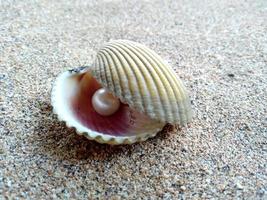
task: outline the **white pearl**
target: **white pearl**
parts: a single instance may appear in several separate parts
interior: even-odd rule
[[[99,89],[94,93],[94,94],[92,98],[92,103],[93,107],[97,113],[104,116],[108,116],[113,114],[119,109],[120,105],[120,100],[111,94],[107,89],[103,88]]]

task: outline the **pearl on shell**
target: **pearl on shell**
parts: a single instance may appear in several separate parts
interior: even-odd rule
[[[111,94],[107,89],[103,88],[99,89],[94,93],[94,94],[92,98],[92,103],[93,107],[97,113],[103,116],[109,116],[113,114],[119,109],[120,105],[120,100]]]

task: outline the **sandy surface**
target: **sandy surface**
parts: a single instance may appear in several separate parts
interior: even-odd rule
[[[96,197],[111,199],[129,198],[134,199],[144,197],[148,199],[162,198],[167,199],[204,199],[211,198],[228,199],[232,198],[257,199],[267,199],[267,88],[267,1],[230,1],[222,0],[197,2],[199,1],[72,1],[4,1],[0,2],[0,133],[0,199],[10,198],[47,199],[84,199]],[[91,63],[97,49],[106,41],[119,38],[130,39],[148,45],[170,62],[189,90],[195,114],[194,120],[189,126],[180,130],[166,130],[155,138],[141,144],[113,147],[97,144],[75,134],[73,130],[67,130],[63,124],[57,121],[51,110],[50,97],[51,86],[57,75],[65,70]]]

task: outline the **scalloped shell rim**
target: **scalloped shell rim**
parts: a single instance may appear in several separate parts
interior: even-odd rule
[[[53,109],[53,113],[57,115],[58,120],[64,122],[68,128],[74,128],[77,133],[84,136],[90,140],[94,140],[100,143],[105,143],[113,145],[128,144],[132,144],[137,142],[141,142],[153,137],[161,130],[160,128],[156,129],[154,133],[145,133],[141,135],[133,136],[119,136],[105,135],[87,128],[83,128],[87,130],[86,131],[82,130],[83,129],[74,125],[73,126],[72,120],[62,114],[60,110],[59,106],[57,106],[57,99],[58,99],[57,95],[60,94],[58,91],[61,87],[62,81],[63,81],[67,78],[84,72],[84,70],[80,71],[73,71],[69,70],[60,74],[56,79],[55,83],[53,85],[51,94],[51,101]]]

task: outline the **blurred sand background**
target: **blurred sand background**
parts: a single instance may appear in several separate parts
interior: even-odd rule
[[[94,199],[98,197],[102,199],[140,199],[144,197],[148,199],[267,199],[267,63],[267,0],[230,1],[226,0],[202,1],[117,1],[65,1],[29,0],[25,1],[9,0],[0,0],[0,188],[0,199]],[[143,43],[152,48],[170,63],[189,90],[195,115],[194,120],[189,126],[181,129],[166,129],[156,137],[145,142],[129,146],[112,147],[95,143],[75,134],[74,130],[67,130],[63,123],[59,123],[52,113],[50,101],[51,86],[57,75],[65,70],[92,63],[96,51],[106,41],[123,38]]]

